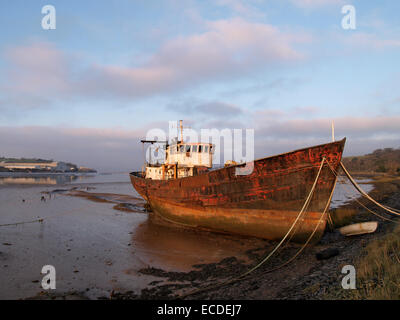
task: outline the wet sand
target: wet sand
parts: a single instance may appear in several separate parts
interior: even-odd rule
[[[175,286],[189,288],[203,285],[207,282],[228,277],[246,270],[263,256],[275,244],[261,239],[240,237],[157,225],[150,220],[143,207],[145,202],[133,191],[127,174],[90,177],[83,177],[68,183],[59,179],[55,184],[32,184],[30,180],[25,184],[0,183],[0,225],[43,218],[43,222],[0,227],[0,299],[41,298],[91,299],[108,298],[169,298],[177,295]],[[57,273],[57,289],[49,293],[42,289],[40,283],[43,276],[40,272],[43,265],[55,265]],[[313,264],[306,261],[301,265],[297,265],[292,272],[300,274],[312,268]],[[295,245],[290,245],[282,252],[281,257],[286,257],[297,250]],[[333,205],[339,205],[349,199],[343,197],[338,189],[339,196],[334,197]],[[290,281],[290,272],[281,274],[284,281]],[[217,298],[229,297],[225,293]],[[249,293],[248,298],[258,298]]]

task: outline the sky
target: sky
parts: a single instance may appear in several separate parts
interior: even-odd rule
[[[100,1],[17,0],[0,2],[0,156],[17,157],[37,157],[68,161],[106,171],[138,170],[144,161],[140,141],[154,128],[168,129],[168,122],[181,119],[194,130],[205,128],[254,129],[256,158],[331,141],[331,122],[335,121],[335,139],[347,138],[345,155],[358,155],[368,153],[378,148],[400,147],[400,34],[400,1],[330,0],[227,0],[202,1],[186,0],[116,0]],[[42,29],[42,7],[50,4],[56,9],[56,29],[48,30]],[[355,29],[344,29],[341,22],[348,14],[341,11],[346,4],[355,8]]]

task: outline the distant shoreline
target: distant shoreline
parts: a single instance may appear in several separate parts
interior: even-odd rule
[[[37,177],[56,176],[74,176],[91,175],[95,175],[99,174],[95,171],[91,172],[0,172],[0,177]]]

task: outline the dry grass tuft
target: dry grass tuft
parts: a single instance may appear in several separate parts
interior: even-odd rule
[[[400,224],[392,233],[388,234],[382,238],[371,242],[366,248],[366,255],[361,258],[356,268],[357,272],[357,284],[358,290],[352,291],[352,298],[357,299],[370,299],[389,300],[400,299]]]

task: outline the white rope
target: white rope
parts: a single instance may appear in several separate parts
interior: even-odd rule
[[[361,206],[369,212],[378,217],[384,220],[392,222],[397,224],[400,223],[399,221],[393,220],[389,218],[385,217],[370,209],[360,201],[356,198],[354,200]],[[338,174],[331,166],[328,161],[328,163],[329,167],[334,175],[337,177],[339,176]],[[350,191],[349,190],[345,184],[343,186],[346,191]]]
[[[242,278],[256,270],[268,260],[272,257],[272,256],[279,248],[290,234],[302,215],[308,206],[310,202],[321,173],[324,164],[326,160],[325,156],[321,163],[315,180],[303,206],[300,211],[292,225],[289,229],[285,235],[278,244],[262,261],[252,268],[239,276],[229,280],[210,286],[192,291],[188,293],[178,296],[182,299],[186,298],[187,296],[195,294],[219,287],[225,285],[232,283]],[[293,260],[305,247],[311,239],[315,233],[326,211],[329,206],[330,201],[333,194],[333,189],[330,196],[330,197],[326,206],[324,212],[321,216],[319,221],[316,227],[313,232],[308,239],[305,245],[301,249],[298,254],[291,258],[289,262]],[[284,266],[285,264],[281,265]]]
[[[337,176],[335,180],[334,186],[332,189],[330,196],[327,202],[324,210],[316,226],[311,234],[307,240],[301,248],[294,256],[284,263],[272,269],[266,271],[263,273],[268,273],[279,269],[288,264],[296,258],[306,247],[313,237],[324,217],[330,205],[331,199],[332,199],[335,188],[337,181]]]
[[[322,161],[316,178],[308,196],[300,212],[290,228],[286,234],[275,248],[271,251],[269,255],[263,259],[260,263],[242,275],[242,277],[252,272],[258,268],[268,260],[276,251],[283,243],[289,235],[298,221],[311,200],[311,198],[313,194],[322,169],[323,165],[325,161],[325,156]]]
[[[344,166],[342,162],[340,164],[347,177],[348,177],[350,181],[357,190],[366,198],[375,204],[379,207],[387,211],[388,212],[398,216],[400,216],[400,213],[396,212],[397,211],[392,210],[376,201],[365,192],[361,189],[361,188],[352,177],[349,173]]]

